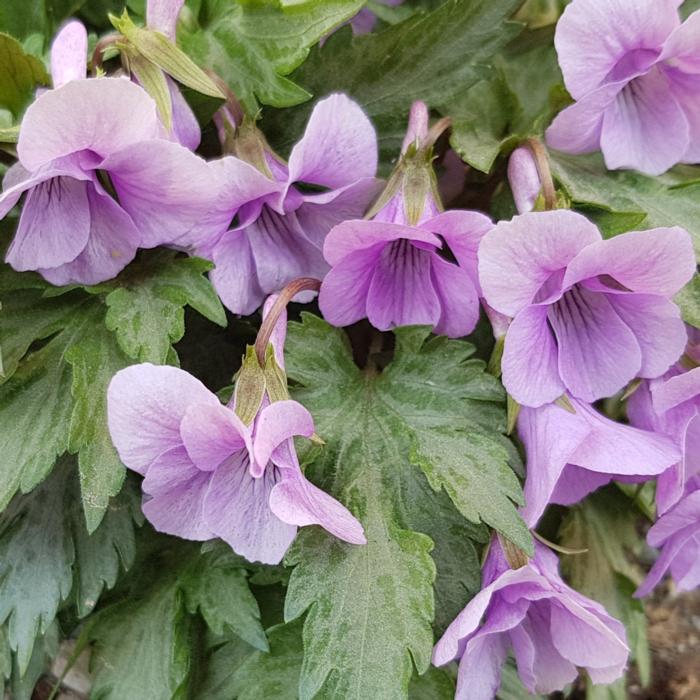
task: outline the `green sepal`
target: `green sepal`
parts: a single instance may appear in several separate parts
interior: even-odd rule
[[[165,75],[159,67],[139,53],[131,50],[128,54],[129,68],[146,92],[152,97],[155,102],[163,124],[169,133],[172,128],[172,103],[170,93]]]
[[[265,385],[268,396],[271,402],[287,400],[290,398],[288,389],[286,373],[278,364],[275,357],[274,349],[271,343],[267,345],[266,356],[266,362],[263,370],[265,378]]]
[[[572,403],[567,394],[562,394],[557,400],[556,398],[555,404],[572,414],[576,414],[576,410]]]
[[[20,129],[20,125],[15,125],[13,126],[0,128],[0,143],[9,144],[16,144],[18,141]]]
[[[487,372],[496,378],[500,378],[502,371],[502,360],[505,342],[505,335],[496,338],[495,344],[488,362],[487,368]]]
[[[507,396],[507,425],[506,434],[510,436],[515,428],[520,411],[521,406],[509,393]]]
[[[125,10],[120,17],[110,14],[109,18],[112,24],[144,58],[152,62],[179,82],[203,94],[216,98],[225,99],[225,95],[209,76],[200,68],[180,49],[162,33],[136,26]]]
[[[241,367],[236,378],[234,393],[234,400],[235,412],[245,425],[251,425],[261,407],[265,393],[266,383],[265,374],[259,363],[253,346],[247,346],[245,355]]]

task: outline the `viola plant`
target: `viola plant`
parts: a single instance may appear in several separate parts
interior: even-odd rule
[[[697,3],[688,1],[330,0],[195,2],[74,0],[68,3],[13,3],[0,10],[0,470],[0,695],[16,700],[52,695],[105,700],[394,699],[626,698],[630,679],[646,693],[673,696],[647,637],[645,606],[694,608],[700,580],[700,277],[699,139],[700,41]]]

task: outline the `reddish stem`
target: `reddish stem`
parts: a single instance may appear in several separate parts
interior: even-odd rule
[[[93,52],[91,62],[93,72],[96,72],[98,68],[102,67],[103,61],[103,53],[108,47],[114,44],[120,39],[122,38],[120,34],[114,33],[102,38],[98,41]]]
[[[265,367],[265,359],[267,347],[276,324],[281,314],[286,308],[287,304],[299,293],[305,291],[318,291],[321,285],[321,281],[315,278],[309,277],[302,277],[294,280],[287,284],[281,291],[261,325],[255,343],[255,350],[258,361],[261,367]]]
[[[524,142],[530,150],[533,156],[542,186],[542,191],[546,210],[555,209],[557,204],[556,193],[547,152],[541,141],[537,138],[531,137]]]

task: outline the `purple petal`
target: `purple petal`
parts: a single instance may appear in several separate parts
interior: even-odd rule
[[[40,269],[41,274],[52,284],[61,285],[74,283],[83,284],[96,284],[115,277],[135,256],[140,241],[139,234],[132,220],[111,197],[98,186],[89,186],[87,191],[89,204],[90,226],[89,238],[84,249],[73,261],[51,269]]]
[[[55,267],[74,260],[86,246],[90,232],[90,211],[88,203],[88,191],[90,184],[84,180],[60,175],[35,184],[28,192],[14,239],[7,252],[6,260],[17,271],[36,270],[40,268]],[[15,186],[23,190],[28,182]]]
[[[181,145],[164,140],[151,140],[126,147],[105,160],[101,167],[109,172],[121,205],[133,218],[141,234],[143,248],[165,244],[194,245],[200,240],[212,236],[219,236],[227,227],[231,219],[231,207],[226,195],[229,185],[226,179],[227,169],[220,164],[208,163]]]
[[[455,700],[493,700],[500,686],[501,670],[509,649],[509,641],[506,633],[478,636],[468,644],[468,651],[460,660]]]
[[[325,240],[323,251],[326,260],[331,266],[335,266],[345,257],[358,250],[372,248],[378,244],[407,239],[429,244],[437,248],[441,247],[441,240],[433,234],[420,228],[385,222],[360,220],[352,220],[343,222],[332,229]]]
[[[432,285],[437,295],[441,308],[439,320],[433,329],[435,333],[454,338],[462,337],[472,332],[479,320],[479,297],[472,278],[465,269],[460,266],[446,261],[434,253],[431,257],[431,273]]]
[[[516,401],[527,406],[537,407],[555,400],[565,392],[565,386],[559,375],[557,346],[547,320],[547,306],[531,306],[521,311],[514,319],[507,332],[502,360],[503,384]]]
[[[476,289],[481,296],[478,274],[478,251],[481,240],[494,226],[493,222],[486,216],[478,212],[463,210],[450,210],[442,213],[421,224],[421,228],[441,236],[445,241],[454,255],[460,267],[469,274]]]
[[[292,280],[301,277],[311,277],[322,278],[328,270],[328,266],[319,247],[309,240],[293,212],[282,216],[268,207],[264,207],[258,219],[245,229],[255,264],[257,281],[264,294],[276,293]]]
[[[253,478],[250,474],[247,453],[241,452],[236,456],[228,460],[214,472],[205,500],[204,508],[205,520],[214,533],[226,541],[236,552],[250,561],[259,561],[266,564],[279,564],[296,534],[297,528],[282,522],[269,508],[270,493],[279,479],[278,469],[270,468],[259,478]]]
[[[226,307],[234,313],[245,315],[252,314],[260,305],[264,298],[264,293],[258,282],[253,254],[248,237],[245,230],[226,232],[214,247],[212,257],[215,267],[210,273],[210,278],[219,296]]]
[[[689,146],[689,129],[688,122],[682,109],[675,97],[668,79],[658,68],[643,76],[637,78],[622,90],[605,113],[600,143],[608,169],[633,168],[650,175],[660,175],[682,159]]]
[[[226,459],[239,450],[247,449],[247,430],[232,410],[220,405],[208,404],[193,404],[188,407],[180,425],[182,441],[191,460],[200,470],[213,471]]]
[[[563,381],[574,396],[588,402],[614,394],[637,375],[641,367],[641,350],[633,333],[615,312],[606,295],[590,291],[578,285],[564,294],[560,300],[549,308],[548,319],[556,337],[559,351],[559,372]]]
[[[522,517],[529,526],[534,527],[549,503],[553,492],[566,466],[579,446],[584,443],[592,429],[580,416],[572,414],[555,404],[548,404],[535,409],[522,406],[518,420],[518,432],[524,444],[527,458],[527,478],[525,482],[525,506],[522,511]]]
[[[678,226],[625,233],[604,241],[599,241],[581,250],[569,264],[563,283],[566,288],[576,282],[601,275],[607,275],[628,289],[639,293],[654,294],[670,297],[680,290],[693,276],[695,268],[695,259],[691,240],[688,232]],[[614,289],[610,287],[609,292],[613,293]]]
[[[185,0],[147,0],[146,5],[146,18],[148,29],[156,30],[164,34],[173,42],[176,36],[176,28],[178,16]]]
[[[671,510],[662,516],[650,529],[647,536],[648,543],[654,547],[659,547],[682,531],[689,527],[694,527],[700,529],[700,491],[695,491],[684,498]]]
[[[624,82],[615,82],[597,89],[563,110],[557,115],[546,131],[546,141],[549,147],[568,153],[575,154],[588,153],[597,150],[600,146],[605,114],[625,85]]]
[[[620,62],[633,63],[638,70],[650,65],[657,58],[666,39],[680,22],[677,11],[680,0],[637,0],[631,3],[624,0],[579,0],[568,5],[556,26],[555,45],[567,88],[574,99],[579,99],[610,79],[611,74],[619,78]]]
[[[87,71],[87,61],[88,41],[86,29],[80,21],[74,20],[65,24],[55,37],[51,47],[50,57],[52,80],[55,89],[71,81],[84,79]]]
[[[687,334],[677,306],[663,297],[639,294],[612,294],[607,296],[616,313],[634,333],[642,353],[642,362],[639,377],[657,377],[664,373],[683,353],[687,340]]]
[[[197,120],[189,105],[181,93],[176,83],[167,75],[166,80],[170,94],[172,109],[172,124],[174,137],[180,144],[193,151],[199,146],[201,139],[201,131]]]
[[[392,243],[384,247],[377,260],[367,296],[367,315],[371,324],[380,330],[388,330],[397,326],[424,324],[434,326],[440,319],[441,314],[440,301],[431,279],[431,262],[435,253],[415,246],[410,240],[404,239]]]
[[[673,408],[700,395],[700,367],[696,367],[688,371],[672,377],[661,383],[655,384],[652,392],[653,400],[653,407],[656,412],[661,413],[668,411]]]
[[[28,170],[34,171],[56,159],[80,151],[89,150],[101,157],[105,157],[137,142],[158,137],[160,129],[155,104],[143,89],[124,78],[102,78],[71,81],[58,89],[46,91],[31,104],[24,115],[17,148],[19,159]]]
[[[143,501],[142,509],[146,517],[156,530],[186,539],[200,541],[210,539],[215,535],[204,522],[203,506],[211,475],[196,468],[191,462],[184,448],[180,447],[160,455],[149,468],[143,483],[143,490],[151,497]]]
[[[283,522],[296,526],[319,525],[336,537],[349,543],[361,545],[367,542],[362,525],[343,505],[307,480],[300,471],[295,455],[291,460],[293,467],[282,469],[282,478],[272,490],[269,501],[271,510]],[[290,453],[293,448],[288,445],[280,451]]]
[[[479,275],[482,289],[488,304],[501,313],[512,316],[532,302],[540,289],[557,273],[564,268],[586,247],[601,240],[599,230],[582,215],[565,210],[522,214],[515,217],[510,222],[502,221],[484,236],[479,247]]]
[[[659,61],[668,62],[675,68],[687,73],[695,74],[700,73],[700,57],[697,52],[700,44],[700,11],[695,11],[687,19],[670,34],[665,43]]]
[[[177,368],[144,363],[126,368],[116,373],[108,388],[108,424],[112,440],[122,460],[127,467],[144,475],[151,464],[163,453],[181,445],[180,425],[189,405],[196,404],[220,405],[218,399],[198,380],[186,372]]]
[[[367,298],[374,270],[384,245],[378,242],[373,248],[356,250],[345,257],[328,272],[322,282],[318,300],[321,312],[326,321],[336,326],[347,326],[367,316]]]
[[[377,148],[376,133],[370,121],[358,104],[343,94],[333,94],[317,103],[310,117],[304,136],[293,148],[289,161],[289,182],[302,181],[332,188],[343,187],[365,177],[374,177],[377,165]]]
[[[251,468],[252,476],[259,476],[266,468],[270,460],[274,460],[274,453],[277,448],[291,438],[297,436],[311,437],[314,432],[314,425],[312,416],[306,408],[294,400],[286,400],[272,403],[261,410],[255,421],[254,450],[255,463]]]

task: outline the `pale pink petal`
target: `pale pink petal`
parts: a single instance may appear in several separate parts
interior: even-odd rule
[[[584,96],[574,104],[567,107],[558,114],[545,132],[547,145],[553,148],[567,153],[576,154],[588,153],[599,149],[600,145],[605,113],[614,102],[621,90],[625,87],[625,83],[616,82],[599,88]]]
[[[178,16],[185,0],[147,0],[146,5],[146,19],[148,28],[159,31],[174,42],[176,35],[176,28]]]
[[[507,332],[502,360],[503,384],[516,401],[527,406],[537,407],[555,400],[565,392],[565,386],[559,375],[557,346],[547,320],[547,306],[531,306],[520,312],[514,319]]]
[[[122,206],[133,218],[141,234],[143,248],[165,244],[194,247],[200,240],[223,233],[230,223],[233,210],[227,196],[229,185],[226,179],[227,169],[207,162],[179,144],[164,140],[151,140],[126,147],[105,160],[100,167],[108,171]]]
[[[144,499],[142,507],[145,516],[156,530],[186,539],[200,541],[211,539],[215,536],[204,521],[203,512],[204,500],[211,476],[209,473],[200,471],[191,463],[184,448],[180,447],[160,455],[149,468],[143,483],[143,491],[149,496]]]
[[[217,406],[212,403],[205,404],[192,404],[187,408],[180,425],[182,441],[191,460],[200,470],[213,471],[236,451],[247,448],[247,430],[233,410],[221,405]]]
[[[695,11],[679,26],[670,34],[665,43],[659,60],[664,62],[687,73],[696,74],[700,73],[700,56],[697,51],[700,44],[700,11]]]
[[[582,215],[566,210],[530,213],[514,217],[512,221],[501,221],[484,236],[479,247],[479,276],[484,296],[491,307],[502,313],[512,316],[532,302],[536,295],[550,279],[565,268],[586,247],[601,240],[599,230]]]
[[[333,188],[345,186],[365,177],[374,177],[377,165],[377,142],[374,127],[359,105],[345,95],[336,93],[320,101],[315,107],[310,117],[304,136],[293,148],[289,161],[289,182],[301,181]]]
[[[560,300],[550,307],[547,317],[557,339],[559,371],[562,380],[574,396],[588,402],[610,396],[622,388],[637,375],[641,367],[642,357],[640,347],[632,331],[616,313],[605,295],[589,291],[578,285],[565,293]]]
[[[522,214],[532,211],[542,186],[538,170],[531,150],[524,145],[515,149],[509,158],[507,170],[508,180],[518,213]]]
[[[680,23],[677,10],[680,0],[577,0],[568,5],[556,26],[555,45],[567,88],[574,99],[579,99],[611,78],[618,79],[629,73],[629,69],[621,72],[620,62],[632,63],[635,70],[641,70],[656,60],[666,39]]]
[[[684,113],[689,126],[689,145],[682,158],[682,162],[689,163],[696,163],[700,161],[700,74],[687,74],[679,70],[669,70],[667,74],[670,80],[673,93]]]
[[[690,281],[695,271],[695,260],[692,243],[688,232],[677,226],[624,233],[607,240],[597,242],[581,250],[569,264],[564,280],[564,286],[568,287],[581,280],[606,274],[628,289],[636,292],[671,297]],[[612,293],[614,288],[607,290]]]
[[[600,142],[608,169],[633,168],[650,175],[659,175],[680,161],[688,149],[689,141],[689,126],[683,110],[676,99],[668,79],[660,70],[656,69],[634,80],[620,92],[615,100],[605,112]]]
[[[166,76],[172,107],[172,121],[173,133],[177,141],[188,149],[193,151],[199,146],[201,139],[201,131],[197,120],[189,105],[181,93],[176,83],[168,76]]]
[[[83,150],[90,150],[102,158],[140,141],[156,138],[160,130],[155,104],[143,89],[125,78],[98,78],[72,81],[55,90],[48,90],[37,98],[28,108],[23,118],[17,149],[20,162],[31,172],[58,158]]]
[[[460,660],[455,700],[493,700],[500,685],[502,667],[507,655],[510,644],[506,633],[479,636],[468,643],[468,650]]]
[[[296,535],[297,527],[282,522],[269,508],[270,494],[280,476],[275,468],[268,469],[259,479],[250,476],[248,458],[241,452],[220,466],[213,474],[204,504],[204,516],[207,524],[216,535],[228,543],[236,552],[250,561],[259,561],[266,564],[279,564]]]
[[[87,61],[88,41],[86,29],[80,21],[74,20],[65,24],[56,36],[51,47],[50,58],[52,81],[55,89],[71,81],[85,78],[87,70]]]
[[[150,465],[163,453],[182,444],[180,425],[187,408],[193,404],[220,405],[218,399],[196,378],[184,371],[177,368],[144,363],[126,368],[116,373],[109,386],[107,397],[109,428],[112,440],[122,460],[127,467],[144,475]]]
[[[687,334],[677,306],[663,297],[640,294],[612,294],[607,297],[618,316],[624,321],[634,334],[642,352],[642,364],[638,376],[650,378],[661,376],[683,353],[687,340]]]
[[[408,125],[402,146],[401,153],[404,154],[411,145],[421,148],[427,138],[429,129],[429,111],[427,105],[422,101],[418,100],[413,102],[410,109],[408,121]]]
[[[294,400],[275,401],[261,410],[255,421],[254,450],[255,463],[251,468],[251,473],[255,476],[261,475],[272,458],[274,462],[274,453],[277,448],[291,438],[297,436],[311,437],[314,432],[314,425],[312,416],[306,408]]]

